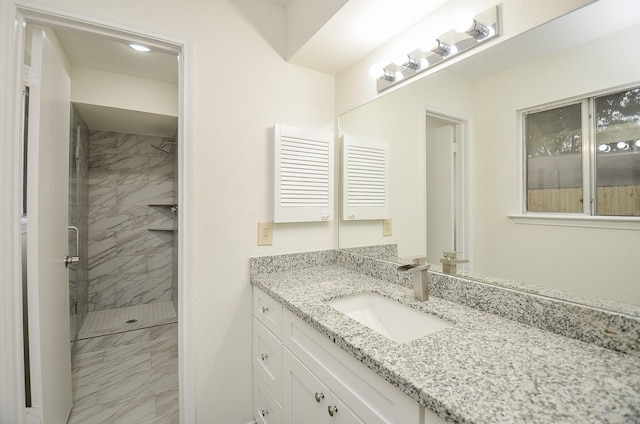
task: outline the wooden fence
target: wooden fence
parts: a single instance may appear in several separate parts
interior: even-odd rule
[[[528,198],[527,209],[531,212],[542,212],[579,213],[583,211],[582,202],[582,196],[583,192],[582,188],[561,188],[559,189],[540,189],[528,190]],[[633,186],[619,186],[597,187],[597,215],[630,216],[640,216],[640,185]]]

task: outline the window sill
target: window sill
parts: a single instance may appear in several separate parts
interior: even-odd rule
[[[517,224],[540,225],[591,228],[596,228],[626,230],[636,230],[640,231],[640,217],[589,216],[580,214],[552,214],[529,213],[525,214],[514,214],[507,216]]]

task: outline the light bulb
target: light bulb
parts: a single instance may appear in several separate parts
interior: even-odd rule
[[[393,63],[398,66],[402,66],[409,62],[410,58],[409,55],[405,54],[397,57],[393,60]]]
[[[468,13],[466,13],[460,16],[454,28],[457,32],[461,33],[465,33],[477,40],[479,40],[495,34],[495,30],[491,28],[486,26],[474,19],[472,15]]]
[[[608,152],[612,149],[611,148],[608,144],[601,144],[598,146],[598,150],[601,152]]]
[[[369,70],[369,74],[372,79],[379,79],[383,77],[384,75],[384,70],[382,66],[378,64],[375,64],[371,66]]]
[[[457,32],[461,33],[465,33],[472,28],[475,22],[474,18],[470,12],[464,12],[460,14],[455,23],[454,28]]]
[[[625,142],[623,141],[619,141],[616,145],[617,148],[621,150],[625,150],[629,149],[629,145]]]
[[[639,148],[640,148],[640,139],[639,139],[635,141],[635,146]]]

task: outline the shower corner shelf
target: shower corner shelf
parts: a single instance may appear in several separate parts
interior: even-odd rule
[[[178,206],[177,203],[160,203],[156,204],[148,204],[149,207],[165,207],[176,208],[177,210]]]

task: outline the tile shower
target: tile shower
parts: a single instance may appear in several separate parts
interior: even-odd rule
[[[146,422],[178,423],[177,341],[177,204],[177,154],[168,154],[153,148],[162,144],[166,138],[114,132],[89,130],[72,106],[71,148],[70,155],[76,157],[70,170],[70,225],[79,226],[81,263],[70,270],[72,354],[74,405],[69,423]]]
[[[89,220],[88,224],[89,272],[89,311],[97,311],[149,303],[175,300],[173,278],[173,226],[174,182],[173,157],[150,146],[162,144],[162,138],[101,131],[95,131],[90,134],[89,167]]]

